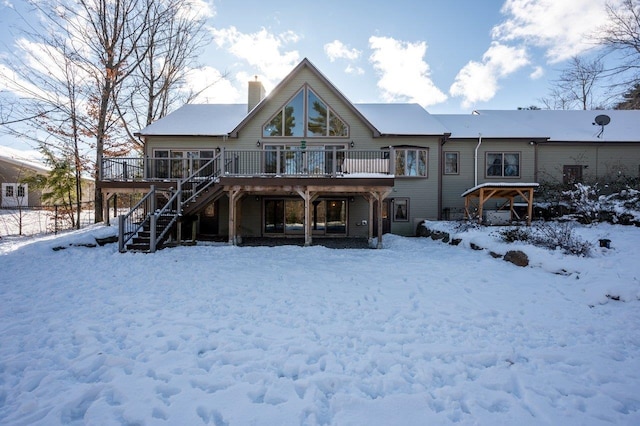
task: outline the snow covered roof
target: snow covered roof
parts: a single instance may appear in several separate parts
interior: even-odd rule
[[[216,136],[229,135],[247,115],[247,104],[188,104],[141,130],[139,134],[143,136],[161,135],[176,136]],[[448,132],[446,128],[418,104],[401,104],[357,104],[353,106],[382,134],[399,135],[443,135]]]
[[[480,110],[476,112],[481,116],[492,117],[511,126],[518,124],[534,129],[536,133],[544,133],[550,142],[640,142],[640,111],[633,110],[490,110]],[[610,123],[605,126],[601,136],[597,137],[603,128],[598,125],[594,125],[595,119],[599,115],[606,115],[610,117]]]
[[[355,104],[354,106],[381,134],[394,135],[442,135],[449,133],[447,129],[421,106],[413,103],[391,103],[385,104],[380,103],[376,104]]]
[[[479,115],[473,114],[433,114],[432,116],[440,122],[448,131],[452,135],[448,139],[466,139],[471,138],[476,139],[481,135],[486,138],[546,138],[547,135],[545,129],[535,128],[511,119],[506,119],[500,115],[484,114]]]
[[[187,104],[141,130],[139,134],[143,136],[159,135],[176,136],[220,136],[229,134],[247,114],[247,104]]]
[[[534,188],[540,185],[537,183],[533,183],[511,182],[489,182],[480,184],[473,187],[461,194],[461,198],[476,191],[479,189],[487,187],[496,188]]]
[[[19,167],[23,167],[38,172],[48,173],[51,169],[36,159],[38,155],[35,151],[23,151],[14,149],[4,146],[0,146],[0,160],[4,161]]]

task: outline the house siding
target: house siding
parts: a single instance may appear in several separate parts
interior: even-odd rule
[[[628,143],[586,144],[568,143],[564,144],[550,143],[539,146],[538,158],[539,166],[539,182],[544,183],[563,183],[563,165],[578,165],[583,166],[583,180],[587,182],[595,180],[611,180],[619,177],[638,178],[640,162],[640,143]]]
[[[529,145],[529,140],[517,139],[489,139],[483,139],[478,151],[478,171],[477,184],[496,182],[531,183],[535,181],[535,164],[536,158],[535,145]],[[478,143],[478,139],[454,139],[447,142],[443,147],[443,152],[453,151],[459,153],[459,175],[442,175],[442,199],[443,217],[449,214],[451,219],[458,219],[462,217],[464,206],[464,199],[460,195],[475,185],[475,150]],[[515,178],[509,177],[486,177],[486,154],[490,152],[516,152],[520,154],[520,176]],[[501,204],[501,199],[495,201]],[[493,209],[496,205],[489,205]]]

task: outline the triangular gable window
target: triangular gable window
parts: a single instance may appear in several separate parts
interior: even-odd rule
[[[349,137],[349,126],[312,90],[305,85],[269,122],[263,126],[263,137]]]

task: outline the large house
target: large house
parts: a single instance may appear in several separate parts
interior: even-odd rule
[[[98,184],[108,203],[119,192],[139,192],[147,195],[136,208],[144,213],[140,216],[157,231],[141,246],[151,251],[170,234],[181,240],[184,231],[201,237],[222,236],[234,245],[244,237],[304,237],[306,245],[322,237],[374,237],[389,233],[414,236],[418,224],[427,218],[433,220],[480,215],[505,207],[511,216],[515,200],[529,205],[529,221],[534,188],[543,180],[564,180],[623,173],[637,177],[640,160],[640,111],[480,111],[467,115],[431,115],[418,104],[353,104],[308,60],[304,59],[267,97],[260,81],[249,82],[248,104],[187,105],[141,130],[138,135],[144,142],[143,158],[103,158]],[[139,230],[133,211],[120,226],[133,235]]]

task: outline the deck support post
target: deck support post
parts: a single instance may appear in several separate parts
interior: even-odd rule
[[[240,188],[235,186],[230,188],[228,192],[229,204],[229,245],[237,245],[239,241],[238,231],[238,227],[239,211],[238,201],[242,196],[243,194]]]

